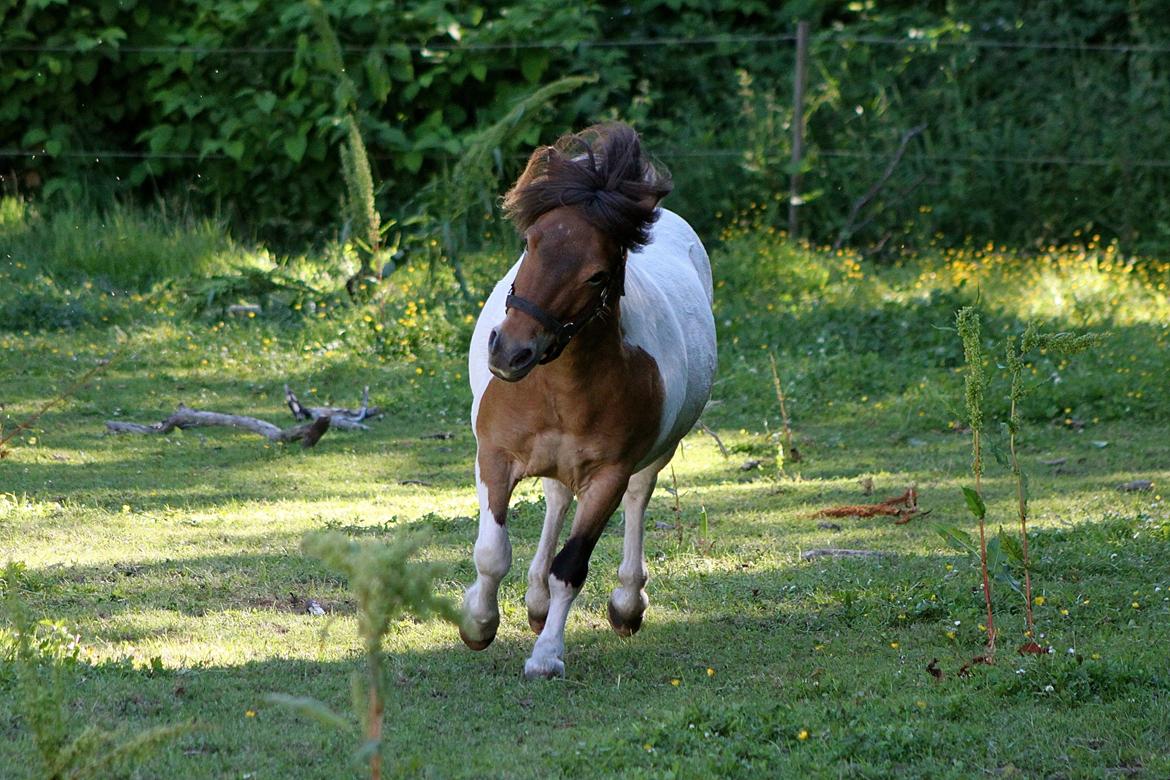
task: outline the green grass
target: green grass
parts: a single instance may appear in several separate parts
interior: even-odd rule
[[[667,473],[648,511],[651,610],[641,633],[626,640],[609,631],[603,612],[620,556],[620,518],[602,539],[567,631],[567,680],[527,684],[519,674],[532,644],[523,606],[524,572],[538,538],[542,507],[534,480],[519,487],[510,524],[516,563],[501,592],[502,629],[492,648],[473,655],[446,623],[403,620],[389,640],[386,760],[397,774],[449,777],[647,776],[968,776],[992,773],[1074,777],[1170,774],[1170,511],[1162,494],[1170,480],[1167,324],[1166,268],[1150,261],[1131,267],[1099,251],[1058,253],[1029,263],[996,252],[925,259],[878,270],[826,252],[790,250],[750,223],[730,230],[715,253],[722,367],[707,420],[732,451],[726,460],[706,435],[691,433],[674,464],[681,510],[676,515]],[[144,777],[359,777],[348,739],[264,701],[270,691],[312,696],[345,713],[360,646],[346,584],[299,550],[305,531],[331,527],[371,539],[419,526],[431,532],[424,556],[447,567],[440,590],[455,599],[472,580],[475,504],[463,345],[471,316],[442,275],[405,267],[360,307],[325,298],[250,319],[192,314],[178,283],[119,298],[64,282],[79,310],[105,312],[65,328],[27,318],[0,334],[0,418],[7,431],[98,360],[118,354],[96,381],[44,416],[0,464],[0,559],[24,562],[20,595],[36,615],[61,621],[80,637],[84,664],[68,672],[71,720],[133,730],[194,719],[197,727],[125,774]],[[1037,317],[1050,327],[1109,330],[1104,346],[1067,364],[1037,362],[1021,455],[1031,478],[1036,619],[1053,656],[1020,658],[1024,605],[1007,587],[996,588],[999,663],[956,674],[983,646],[978,571],[934,532],[936,522],[973,529],[958,486],[968,483],[969,441],[960,431],[962,351],[952,327],[955,308],[978,299],[996,338]],[[329,433],[315,449],[271,447],[254,435],[217,430],[152,437],[108,437],[104,419],[160,420],[179,403],[288,421],[280,396],[286,381],[306,399],[353,404],[365,383],[387,414],[367,433]],[[869,476],[881,498],[914,483],[931,515],[898,527],[886,518],[837,520],[840,530],[820,528],[811,513],[825,506],[866,501],[858,482]],[[0,666],[0,776],[36,777],[37,766],[10,677]],[[774,458],[778,415],[764,346],[776,349],[803,460],[777,475]],[[1015,529],[1013,488],[1006,469],[992,464],[986,482],[990,528]],[[6,294],[36,299],[28,243],[0,250]],[[897,552],[889,559],[800,561],[800,552],[821,545]],[[498,254],[468,265],[479,290],[510,261]],[[1116,486],[1137,477],[1156,483],[1149,493],[1122,493]],[[306,600],[320,601],[330,617],[307,615]],[[934,657],[947,675],[937,683],[925,669]],[[1004,405],[1003,388],[993,384],[988,404]],[[698,538],[705,510],[712,546]]]

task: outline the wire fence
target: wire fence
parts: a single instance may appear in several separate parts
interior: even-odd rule
[[[796,41],[795,33],[778,34],[640,38],[612,40],[569,39],[557,41],[522,41],[491,43],[422,43],[402,42],[380,46],[342,46],[343,51],[350,54],[389,53],[405,49],[415,53],[457,51],[561,50],[579,48],[627,48],[673,46],[722,46],[775,44],[790,44]],[[928,50],[939,47],[1023,51],[1021,50],[1127,54],[1170,54],[1170,43],[1119,43],[1113,44],[984,38],[930,38],[914,30],[903,36],[860,35],[829,31],[811,35],[814,44],[885,46]],[[230,47],[125,45],[98,40],[71,45],[14,44],[0,45],[0,53],[80,53],[106,49],[112,54],[190,54],[232,57],[243,55],[276,56],[296,54],[298,47]],[[1106,168],[1120,166],[1138,169],[1170,169],[1170,158],[1124,159],[1044,155],[918,154],[908,154],[907,159],[943,164],[988,163],[1015,165]],[[207,160],[230,159],[225,153],[170,152],[124,149],[63,150],[53,153],[40,150],[0,148],[0,159],[35,159],[39,157],[90,158],[97,164],[105,160]],[[657,153],[665,159],[740,158],[746,153],[741,149],[663,149]],[[825,158],[884,159],[888,154],[854,149],[818,149],[813,153]],[[246,65],[244,61],[228,59],[228,64]],[[377,155],[377,159],[390,159],[390,155]]]
[[[560,50],[579,48],[632,48],[662,46],[704,46],[793,43],[797,38],[793,33],[759,35],[724,35],[689,37],[630,38],[613,40],[583,39],[568,39],[557,41],[534,41],[447,43],[423,44],[405,41],[377,46],[341,46],[346,54],[367,54],[372,51],[387,54],[405,50],[415,53],[459,51]],[[891,46],[914,49],[938,47],[1132,54],[1170,54],[1170,43],[1094,43],[984,38],[931,38],[913,31],[905,36],[882,36],[825,32],[810,36],[813,43],[857,44]],[[298,47],[221,47],[178,45],[166,46],[125,45],[115,42],[96,41],[69,45],[12,44],[0,46],[0,53],[80,53],[101,49],[116,53],[151,54],[191,54],[232,56],[245,55],[279,56],[298,53]]]

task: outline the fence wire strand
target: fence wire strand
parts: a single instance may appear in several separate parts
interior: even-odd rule
[[[542,50],[585,48],[629,48],[663,46],[700,46],[776,44],[792,43],[797,38],[793,33],[759,35],[719,35],[689,38],[676,37],[599,40],[524,41],[492,43],[403,43],[374,47],[344,46],[345,53],[393,52],[404,47],[412,52]],[[812,36],[813,43],[893,46],[928,50],[936,47],[984,49],[1159,54],[1170,54],[1170,43],[1129,43],[1111,44],[984,38],[929,38],[912,32],[905,36],[860,35],[826,31]],[[297,47],[136,46],[100,42],[74,45],[0,45],[0,53],[81,53],[99,48],[112,54],[284,55],[296,54]],[[1075,166],[1165,169],[1170,167],[1170,159],[1137,159],[1083,158],[1047,155],[1025,155],[939,154],[919,153],[905,159],[947,164],[986,163],[1071,167]],[[86,150],[64,150],[51,155],[43,150],[0,149],[0,159],[48,157],[91,158],[98,163],[105,159],[168,160],[222,160],[230,157],[224,153],[156,152],[128,149]],[[723,158],[732,159],[744,156],[746,150],[736,149],[659,151],[660,157],[680,159]],[[827,158],[886,159],[889,153],[861,150],[813,148],[809,154]],[[374,159],[391,160],[393,155],[381,154]]]
[[[415,53],[447,51],[475,51],[550,50],[584,48],[633,48],[663,46],[704,46],[793,43],[797,37],[790,33],[775,34],[611,39],[568,39],[557,41],[470,42],[465,44],[456,42],[422,43],[405,41],[379,46],[342,46],[343,51],[350,54],[391,53],[405,49]],[[811,35],[813,44],[860,44],[922,49],[937,47],[988,49],[1114,53],[1170,54],[1170,43],[1096,43],[986,38],[931,38],[912,32],[904,36],[888,36],[853,34],[830,31]],[[98,49],[112,53],[154,54],[245,55],[285,55],[298,53],[298,47],[164,46],[128,45],[100,41],[74,45],[58,44],[49,45],[25,44],[0,45],[0,53],[81,53]]]

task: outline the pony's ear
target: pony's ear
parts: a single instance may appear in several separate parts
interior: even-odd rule
[[[637,200],[638,206],[649,212],[655,211],[664,197],[669,194],[670,190],[668,189],[664,191],[653,191],[646,194]]]
[[[638,206],[651,213],[657,208],[662,200],[673,191],[673,182],[668,172],[648,165],[644,185],[645,191],[636,201]]]

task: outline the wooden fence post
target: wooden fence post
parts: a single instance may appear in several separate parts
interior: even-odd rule
[[[788,218],[788,235],[790,241],[796,241],[799,227],[799,207],[803,204],[800,193],[802,176],[800,169],[803,158],[804,124],[804,95],[806,78],[809,25],[808,21],[799,21],[797,27],[793,96],[791,179]]]

